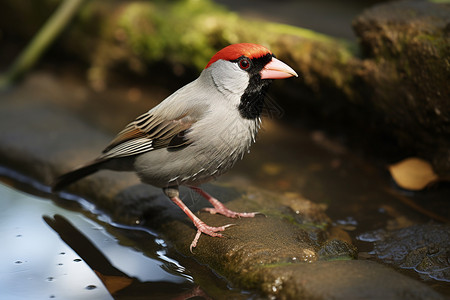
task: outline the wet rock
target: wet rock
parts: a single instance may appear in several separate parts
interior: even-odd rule
[[[357,258],[357,251],[356,247],[346,242],[336,239],[332,239],[323,244],[321,248],[318,252],[318,254],[321,260],[335,260],[342,259]]]
[[[355,249],[344,241],[336,241],[329,232],[330,221],[324,212],[325,207],[313,203],[296,194],[281,195],[247,186],[243,187],[212,184],[206,186],[206,190],[219,196],[233,210],[260,211],[264,214],[251,219],[230,220],[224,217],[201,212],[200,217],[212,226],[222,225],[232,222],[237,225],[225,230],[225,238],[213,238],[203,235],[193,253],[188,250],[196,231],[185,215],[161,194],[159,190],[139,183],[134,174],[108,172],[104,171],[84,179],[68,188],[70,192],[84,197],[109,214],[117,221],[130,224],[137,222],[158,230],[167,242],[183,254],[211,267],[215,271],[240,288],[253,290],[266,296],[284,299],[312,298],[316,299],[327,298],[345,299],[362,297],[368,299],[378,299],[381,294],[387,295],[392,299],[403,299],[411,295],[418,299],[443,299],[440,295],[425,285],[372,262],[348,260],[355,254]],[[54,177],[97,155],[112,136],[90,126],[66,110],[50,105],[48,90],[30,89],[25,84],[22,88],[3,95],[0,112],[0,163],[29,175],[46,184],[50,183]],[[183,189],[184,200],[195,212],[206,203]],[[337,259],[346,259],[346,261],[329,261]],[[72,94],[68,90],[67,98]]]
[[[428,289],[421,285],[415,285],[417,281],[398,274],[394,271],[374,262],[366,261],[353,260],[349,261],[340,261],[318,262],[311,264],[303,264],[300,268],[293,265],[281,266],[272,270],[272,272],[261,273],[263,285],[261,287],[267,294],[272,296],[277,299],[445,299],[441,295]]]
[[[364,93],[368,98],[360,100],[369,101],[371,106],[378,111],[390,127],[388,134],[394,137],[408,151],[433,162],[434,169],[442,175],[450,173],[450,138],[450,126],[450,107],[447,102],[450,94],[450,66],[449,62],[450,52],[450,6],[448,2],[428,1],[395,1],[379,5],[365,11],[354,20],[353,27],[359,39],[363,52],[366,57],[356,75],[364,83]]]
[[[419,273],[434,279],[444,281],[450,281],[450,226],[443,224],[430,224],[426,225],[417,225],[390,232],[382,231],[366,234],[360,238],[375,241],[373,253],[380,259],[387,263],[393,264],[401,268],[412,269]]]

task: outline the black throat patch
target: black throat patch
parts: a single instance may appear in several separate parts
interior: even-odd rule
[[[238,108],[241,116],[246,119],[255,119],[261,116],[263,109],[265,96],[269,86],[272,81],[271,79],[261,79],[260,73],[266,64],[270,62],[273,56],[272,54],[267,54],[267,55],[251,60],[251,67],[246,71],[250,74],[249,84],[241,98]],[[238,61],[242,58],[240,58],[235,61]]]

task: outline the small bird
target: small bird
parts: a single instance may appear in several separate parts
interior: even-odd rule
[[[221,214],[229,218],[254,217],[256,213],[241,213],[232,211],[197,186],[215,178],[231,168],[248,150],[255,138],[260,127],[265,95],[272,80],[299,76],[292,68],[278,59],[266,48],[261,45],[246,43],[228,45],[214,55],[196,80],[182,87],[152,109],[138,117],[124,128],[111,142],[96,159],[56,179],[52,187],[53,191],[58,191],[70,184],[101,169],[124,171],[135,171],[143,182],[163,189],[164,194],[183,210],[197,228],[196,235],[190,246],[191,251],[195,247],[202,233],[215,237],[223,237],[219,232],[224,231],[229,225],[218,227],[208,226],[189,210],[179,197],[179,186],[183,185],[191,188],[209,201],[215,208],[205,208],[212,214]]]

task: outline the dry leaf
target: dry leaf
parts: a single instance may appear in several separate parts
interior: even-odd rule
[[[438,180],[438,176],[434,172],[432,167],[430,163],[426,161],[419,158],[408,158],[388,167],[392,177],[399,186],[405,189],[412,190],[421,190],[429,184]]]

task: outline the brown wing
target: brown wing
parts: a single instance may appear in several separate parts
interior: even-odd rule
[[[149,113],[145,113],[126,126],[106,148],[103,152],[102,158],[109,158],[131,156],[157,149],[164,148],[174,148],[187,145],[191,142],[186,139],[185,134],[196,120],[187,114],[185,114],[173,120],[165,120],[156,117]]]

